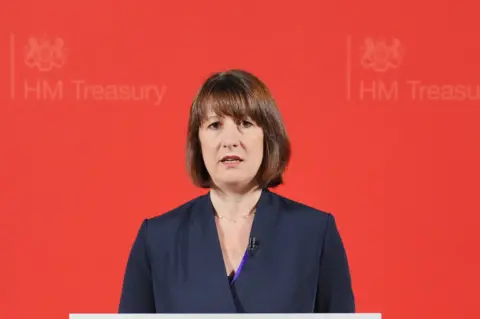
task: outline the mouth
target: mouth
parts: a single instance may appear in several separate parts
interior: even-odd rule
[[[220,160],[221,162],[226,164],[233,163],[239,163],[243,161],[244,160],[240,157],[235,155],[228,155],[226,156],[225,156]]]

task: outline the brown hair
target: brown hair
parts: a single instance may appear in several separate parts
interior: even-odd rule
[[[264,153],[263,160],[256,177],[256,182],[263,188],[275,187],[283,183],[283,174],[289,162],[291,151],[290,142],[286,130],[276,103],[269,90],[264,83],[251,73],[241,70],[231,70],[224,72],[217,72],[210,76],[202,85],[191,106],[188,127],[186,153],[187,172],[195,185],[204,188],[211,188],[211,180],[203,160],[199,137],[199,128],[206,119],[209,108],[219,116],[228,116],[240,121],[248,117],[257,123],[264,130]]]

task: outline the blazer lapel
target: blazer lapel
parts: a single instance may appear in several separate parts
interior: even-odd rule
[[[250,237],[256,239],[258,246],[253,255],[248,257],[234,285],[235,292],[238,297],[238,301],[245,312],[261,312],[262,303],[260,301],[262,297],[271,294],[270,287],[273,285],[269,284],[275,279],[270,270],[274,267],[275,259],[270,252],[269,248],[274,247],[275,243],[275,228],[279,217],[278,204],[273,195],[268,189],[264,189],[257,206],[256,215],[253,223]]]
[[[193,215],[194,226],[190,228],[192,230],[191,243],[193,249],[190,251],[192,258],[191,264],[192,266],[191,272],[194,278],[190,287],[191,290],[195,291],[195,298],[199,298],[195,302],[196,308],[200,307],[204,312],[215,313],[235,313],[236,309],[232,296],[227,276],[217,231],[214,218],[214,210],[208,193],[199,200],[198,212],[196,206]]]
[[[255,237],[258,243],[258,248],[253,256],[248,256],[246,261],[233,287],[231,289],[227,276],[215,221],[214,211],[209,194],[202,196],[192,212],[192,223],[189,228],[190,247],[188,255],[192,259],[188,262],[189,268],[189,284],[184,291],[189,297],[185,301],[191,305],[193,312],[212,313],[260,312],[264,306],[261,300],[271,293],[272,284],[276,279],[270,270],[275,266],[276,259],[271,248],[275,246],[275,229],[278,222],[278,204],[273,194],[268,190],[264,188],[257,206],[256,215],[253,223],[250,237]]]

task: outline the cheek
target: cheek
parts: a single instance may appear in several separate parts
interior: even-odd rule
[[[264,144],[263,134],[258,134],[252,139],[250,147],[251,147],[252,151],[254,151],[256,154],[261,155],[263,154]]]
[[[205,161],[209,162],[214,156],[213,149],[210,145],[206,144],[201,144],[202,155]]]
[[[213,169],[213,168],[217,163],[217,149],[214,144],[210,142],[210,144],[208,140],[206,141],[200,141],[201,151],[203,159],[205,166],[209,169]]]

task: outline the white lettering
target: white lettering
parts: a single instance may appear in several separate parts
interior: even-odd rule
[[[46,99],[47,97],[52,100],[56,99],[61,100],[63,97],[63,83],[62,81],[58,81],[54,87],[53,90],[51,87],[48,82],[44,81],[43,86],[43,90],[44,98]]]
[[[48,82],[39,78],[34,85],[30,85],[26,79],[24,82],[24,98],[29,99],[31,93],[35,94],[35,98],[38,100],[56,100],[54,99],[61,100],[63,97],[63,81],[58,81],[52,85]]]
[[[370,93],[373,100],[397,100],[399,92],[398,91],[398,83],[396,80],[388,85],[382,81],[372,81],[371,86],[366,86],[362,80],[360,83],[360,99],[364,99],[364,93]]]
[[[434,101],[455,101],[476,100],[480,100],[480,85],[447,85],[427,84],[423,84],[419,81],[407,81],[407,84],[410,88],[411,98],[414,100],[425,101],[423,100]]]
[[[75,92],[75,96],[77,100],[113,101],[153,101],[154,105],[159,105],[162,101],[165,91],[165,85],[161,88],[156,85],[141,85],[137,86],[133,85],[111,85],[89,84],[81,80],[72,81]]]
[[[24,85],[24,98],[27,99],[29,98],[29,92],[37,93],[36,94],[36,98],[37,100],[41,98],[41,81],[39,80],[37,80],[35,86],[29,86],[28,82],[29,81],[25,80]]]

